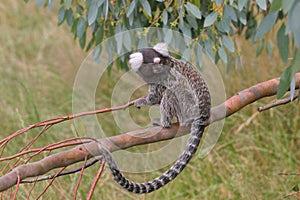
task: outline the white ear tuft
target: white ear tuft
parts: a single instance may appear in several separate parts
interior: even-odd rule
[[[129,58],[129,64],[131,68],[135,71],[137,71],[142,64],[143,62],[143,57],[142,53],[138,52],[136,53],[134,53],[129,56],[130,60]]]
[[[154,65],[155,64],[159,64],[161,60],[159,57],[155,57],[153,60]]]
[[[160,43],[156,44],[153,48],[153,49],[164,56],[169,56],[168,48],[168,44],[166,43]]]

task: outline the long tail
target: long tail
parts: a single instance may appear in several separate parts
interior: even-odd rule
[[[162,187],[174,179],[183,170],[197,150],[204,131],[205,126],[199,124],[198,122],[194,121],[191,126],[191,133],[184,151],[180,156],[178,160],[176,161],[172,167],[160,176],[151,181],[143,183],[136,183],[124,177],[118,167],[116,163],[113,159],[111,154],[108,150],[104,148],[99,145],[100,150],[106,162],[109,166],[115,181],[121,186],[128,191],[131,192],[140,194],[145,193],[149,193],[158,189]]]

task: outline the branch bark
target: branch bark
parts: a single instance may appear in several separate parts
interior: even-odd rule
[[[17,184],[18,177],[22,180],[26,178],[42,175],[56,168],[60,168],[65,167],[92,157],[95,155],[99,155],[97,142],[90,142],[90,143],[79,145],[71,149],[48,156],[36,162],[20,165],[1,177],[0,178],[0,193]],[[99,139],[99,142],[112,152],[120,149],[124,149],[138,145],[146,144],[171,139],[189,133],[189,128],[179,128],[178,124],[174,124],[171,128],[163,129],[160,127],[153,127],[141,130],[137,130],[119,135],[101,139]],[[262,98],[272,96],[276,94],[279,82],[279,78],[275,78],[255,85],[238,93],[230,98],[220,105],[212,108],[210,123],[223,119],[233,114],[248,105]],[[296,73],[296,87],[300,88],[300,73]],[[224,113],[224,109],[227,111]]]

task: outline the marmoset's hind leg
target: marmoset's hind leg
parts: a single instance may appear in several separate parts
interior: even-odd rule
[[[161,116],[160,120],[160,124],[162,127],[167,128],[171,127],[172,120],[175,115],[178,118],[180,118],[180,114],[179,105],[178,101],[175,95],[170,90],[166,90],[162,98],[160,106],[160,112]]]

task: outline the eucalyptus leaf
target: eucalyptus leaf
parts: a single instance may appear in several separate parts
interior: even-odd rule
[[[79,42],[81,49],[84,49],[86,42],[86,31],[80,39]]]
[[[238,0],[238,10],[241,11],[245,6],[248,0]]]
[[[218,49],[218,54],[225,64],[226,62],[227,64],[227,55],[223,47],[221,45]]]
[[[135,9],[136,8],[137,0],[133,0],[130,5],[127,11],[126,16],[129,17]]]
[[[287,22],[286,33],[288,33],[292,32],[293,34],[294,40],[296,47],[300,48],[300,25],[299,21],[300,15],[299,9],[300,11],[300,1],[297,1],[293,6],[293,7],[290,11]]]
[[[235,51],[234,44],[234,43],[231,38],[226,35],[222,35],[222,42],[225,47],[232,53]]]
[[[64,7],[61,7],[58,12],[58,23],[59,25],[64,21],[65,17],[65,12],[66,14]]]
[[[122,35],[123,35],[123,42],[125,47],[129,52],[131,49],[131,36],[129,31],[125,31]]]
[[[270,11],[268,12],[279,11],[281,9],[282,5],[282,0],[273,0],[271,4]]]
[[[282,7],[283,11],[285,14],[288,13],[293,6],[296,0],[283,0],[282,3]]]
[[[296,86],[296,78],[294,74],[291,78],[290,87],[290,101],[292,101],[294,97]]]
[[[165,9],[162,14],[162,20],[164,25],[166,25],[168,22],[168,13]]]
[[[96,0],[92,0],[89,7],[88,14],[88,25],[90,25],[94,23],[97,17],[98,11],[97,2]]]
[[[77,25],[77,36],[79,39],[83,36],[86,31],[87,24],[84,18],[80,18]]]
[[[96,33],[95,39],[96,37],[95,41],[96,39],[96,46],[102,42],[103,41],[104,33],[104,29],[98,29]]]
[[[196,44],[195,47],[195,53],[198,67],[199,68],[203,67],[202,66],[202,49],[200,45],[198,44]]]
[[[237,16],[240,22],[244,25],[248,24],[247,23],[247,19],[246,16],[244,12],[238,11],[237,14]]]
[[[199,8],[193,4],[189,2],[187,2],[187,4],[185,6],[190,13],[196,18],[201,19],[201,12]]]
[[[73,23],[74,19],[73,14],[73,10],[72,9],[68,9],[65,14],[66,20],[68,25],[71,26]]]
[[[148,1],[149,0],[140,0],[140,4],[141,3],[143,8],[147,14],[147,15],[151,17],[152,15],[151,11],[151,7]]]
[[[283,60],[286,64],[288,60],[289,50],[289,36],[285,34],[285,26],[283,23],[277,33],[277,44],[280,55],[282,60]]]
[[[207,27],[212,25],[216,20],[218,16],[218,12],[214,12],[210,13],[205,19],[204,22],[204,27]]]
[[[228,18],[236,22],[237,22],[237,17],[235,12],[233,8],[233,7],[226,5],[225,4],[223,12],[223,16],[226,18]]]
[[[259,43],[258,47],[256,51],[256,57],[260,55],[263,49],[264,45],[264,40],[261,40]]]
[[[256,0],[256,1],[258,5],[261,9],[266,10],[267,7],[266,0]]]
[[[291,66],[290,66],[286,68],[280,78],[280,81],[278,87],[277,93],[277,97],[278,99],[284,96],[285,92],[286,93],[290,86],[291,74]]]
[[[71,6],[72,2],[72,0],[65,0],[64,2],[66,10],[67,8],[68,10]]]
[[[191,15],[187,15],[186,18],[190,26],[196,30],[198,29],[198,24],[195,18],[196,17],[194,17]]]
[[[254,38],[254,41],[257,41],[263,37],[274,25],[277,19],[278,15],[278,11],[274,11],[276,12],[269,13],[262,21],[259,27],[258,28],[258,29]]]

